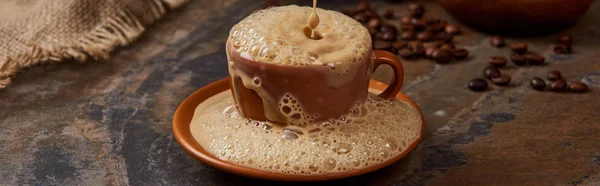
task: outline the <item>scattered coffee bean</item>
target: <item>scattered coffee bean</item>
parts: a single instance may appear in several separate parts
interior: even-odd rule
[[[494,56],[490,58],[489,61],[490,64],[495,67],[500,68],[504,67],[507,63],[507,58],[502,56]]]
[[[411,49],[407,48],[401,48],[400,50],[399,48],[398,55],[405,59],[412,59],[414,57],[414,53]]]
[[[378,40],[374,42],[374,44],[373,48],[377,50],[390,50],[392,47],[392,43],[387,41],[382,41]]]
[[[544,90],[546,88],[546,84],[544,80],[543,79],[538,77],[534,77],[531,81],[530,84],[533,89],[540,91]]]
[[[512,53],[510,57],[514,64],[520,66],[525,65],[526,61],[526,60],[523,55],[516,53]]]
[[[411,41],[413,42],[409,42],[408,46],[409,50],[410,48],[414,54],[414,57],[418,57],[425,56],[425,49],[422,43],[418,41]]]
[[[567,87],[567,84],[565,80],[561,79],[557,80],[551,83],[550,88],[550,90],[556,92],[560,92],[564,91]]]
[[[422,17],[425,12],[425,8],[420,4],[419,4],[411,3],[413,4],[409,4],[408,7],[409,11],[413,17],[418,17],[418,18]]]
[[[576,93],[581,93],[586,91],[588,87],[586,86],[588,85],[582,82],[574,82],[570,84],[568,88],[569,90],[570,91]]]
[[[440,19],[438,17],[426,16],[424,18],[423,16],[423,20],[427,23],[425,24],[430,25],[436,24],[440,22]]]
[[[453,51],[456,47],[454,44],[450,43],[443,43],[440,47],[440,49],[444,50]]]
[[[368,27],[375,28],[375,29],[379,29],[380,25],[381,27],[382,21],[379,19],[375,18],[371,18],[368,23]]]
[[[419,31],[423,31],[426,27],[427,25],[425,21],[421,19],[412,19],[411,24],[412,22],[413,28],[414,30]]]
[[[499,47],[503,47],[505,45],[505,41],[503,37],[499,36],[493,36],[492,38],[491,36],[490,42],[492,46]]]
[[[366,11],[364,10],[370,10],[371,8],[370,9],[370,4],[368,0],[361,0],[360,3],[359,3],[357,8],[360,10]]]
[[[368,30],[370,35],[372,36],[376,36],[378,32],[378,29],[377,28],[367,27]]]
[[[528,48],[528,44],[520,42],[516,42],[518,43],[512,43],[510,47],[513,51],[520,54],[525,54],[523,53],[527,52]]]
[[[538,54],[532,53],[526,53],[524,56],[526,62],[535,65],[540,65],[545,63],[545,58],[542,56]]]
[[[400,36],[401,39],[404,40],[413,40],[415,37],[415,33],[412,31],[404,31]]]
[[[573,40],[573,36],[571,34],[565,33],[566,34],[562,34],[558,36],[557,40],[557,44],[573,45],[572,44]]]
[[[393,9],[389,8],[385,10],[383,14],[384,18],[389,19],[395,18],[394,17],[395,11]]]
[[[395,42],[394,41],[393,46],[394,48],[399,49],[406,48],[408,44],[407,42],[400,40]]]
[[[449,62],[453,59],[453,55],[450,51],[452,50],[448,50],[440,49],[439,50],[435,50],[432,55],[432,57],[437,63],[444,64]]]
[[[554,46],[554,52],[560,54],[567,54],[572,52],[572,48],[571,45],[563,44],[558,44]]]
[[[454,57],[459,60],[466,59],[468,57],[469,53],[466,49],[462,48],[457,48],[459,49],[455,49],[453,52]]]
[[[414,28],[412,24],[400,24],[399,27],[401,31],[414,31]]]
[[[431,58],[433,57],[433,53],[436,52],[434,51],[439,49],[439,48],[435,46],[429,46],[425,48],[425,57],[427,58]]]
[[[395,26],[388,24],[382,24],[380,27],[380,31],[383,32],[393,32],[395,34],[399,33],[398,32],[397,28]]]
[[[445,32],[449,34],[454,35],[460,34],[460,32],[461,32],[459,27],[455,25],[451,24],[447,24],[445,27]]]
[[[443,25],[439,23],[434,23],[432,24],[426,28],[426,30],[434,33],[441,32],[443,29],[444,31],[444,25]]]
[[[470,81],[467,86],[469,86],[467,87],[473,91],[485,91],[483,90],[487,89],[488,85],[487,81],[483,79],[479,78],[477,78],[470,80]]]
[[[490,79],[493,77],[497,77],[501,75],[501,72],[495,67],[489,66],[484,69],[483,74],[485,78]]]
[[[491,81],[495,83],[497,85],[504,86],[508,85],[511,81],[511,77],[507,75],[503,74],[502,75],[493,77],[491,77]]]
[[[551,71],[547,74],[547,78],[551,81],[555,81],[563,78],[562,77],[562,76],[560,72],[558,71],[557,71],[553,70],[555,71]]]
[[[453,38],[453,35],[443,32],[440,32],[436,34],[436,40],[444,42],[452,42]]]
[[[424,31],[422,32],[417,35],[417,39],[423,41],[430,41],[432,39],[433,35],[431,32],[427,31]]]
[[[401,24],[406,25],[411,25],[412,23],[412,19],[414,18],[410,15],[405,15],[401,17]]]
[[[388,32],[382,32],[381,39],[387,41],[392,41],[396,40],[397,35],[396,32],[386,31]]]
[[[368,17],[364,14],[362,13],[358,13],[354,15],[353,18],[354,19],[359,22],[362,23],[366,23],[368,21]]]

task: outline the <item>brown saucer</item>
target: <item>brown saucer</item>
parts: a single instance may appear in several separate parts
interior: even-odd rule
[[[242,166],[219,159],[206,151],[200,146],[192,136],[190,130],[190,124],[196,107],[205,100],[219,93],[230,89],[229,78],[224,78],[199,89],[193,93],[180,104],[173,117],[173,131],[175,137],[183,149],[196,158],[209,165],[228,172],[239,175],[262,179],[282,181],[320,181],[337,179],[350,177],[365,174],[385,167],[399,160],[413,150],[419,143],[423,135],[424,122],[421,123],[421,136],[416,140],[403,152],[399,155],[383,163],[373,165],[369,167],[357,170],[339,173],[333,173],[317,175],[295,175],[278,173],[255,169]],[[400,92],[395,98],[409,103],[419,111],[421,117],[421,121],[425,121],[419,108],[412,100]],[[368,88],[383,91],[387,85],[372,79]]]

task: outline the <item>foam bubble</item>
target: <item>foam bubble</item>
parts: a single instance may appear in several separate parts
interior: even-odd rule
[[[195,139],[204,147],[219,158],[249,167],[288,174],[294,174],[313,175],[357,170],[368,166],[382,163],[399,154],[420,136],[420,117],[417,111],[407,103],[396,100],[391,101],[380,99],[375,94],[370,94],[365,104],[356,104],[354,109],[346,115],[337,119],[316,123],[309,122],[310,117],[300,112],[293,95],[287,95],[278,101],[282,109],[284,105],[290,108],[289,112],[301,115],[302,124],[298,123],[291,125],[281,126],[267,122],[260,122],[242,118],[233,107],[235,107],[229,91],[219,94],[221,98],[213,97],[206,101],[197,108],[190,128]],[[384,109],[377,109],[369,110],[370,107]],[[214,98],[219,101],[209,101]]]
[[[327,63],[337,62],[350,63],[353,57],[364,57],[369,55],[371,51],[371,38],[367,29],[358,22],[353,19],[338,12],[317,8],[317,13],[320,19],[319,23],[314,30],[321,39],[315,40],[307,37],[305,33],[305,29],[312,30],[307,25],[307,21],[312,13],[312,7],[302,7],[294,5],[288,6],[281,6],[258,11],[242,20],[231,29],[230,34],[229,41],[238,52],[248,52],[251,56],[264,62],[288,65],[306,66],[307,65],[318,65],[324,62]]]

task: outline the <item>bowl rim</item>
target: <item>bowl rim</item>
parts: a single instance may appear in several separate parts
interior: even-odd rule
[[[396,97],[397,99],[408,102],[417,110],[421,119],[421,126],[420,135],[417,139],[413,141],[411,145],[400,154],[390,159],[383,163],[377,164],[361,169],[351,171],[336,173],[329,173],[317,175],[295,175],[272,172],[246,167],[222,160],[216,157],[202,148],[191,135],[189,126],[195,110],[196,106],[214,95],[230,89],[230,81],[228,77],[216,81],[205,86],[194,92],[183,101],[178,107],[174,114],[172,122],[174,137],[183,149],[192,156],[211,166],[224,171],[238,175],[267,180],[280,181],[297,181],[301,182],[310,181],[321,181],[338,179],[356,176],[368,173],[388,166],[404,157],[414,150],[423,138],[424,130],[424,118],[421,110],[413,101],[401,92]],[[382,91],[387,88],[387,84],[374,80],[370,80],[369,88]]]

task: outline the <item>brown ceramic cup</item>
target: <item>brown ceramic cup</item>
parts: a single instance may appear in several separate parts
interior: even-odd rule
[[[387,89],[378,96],[388,99],[394,98],[401,88],[403,81],[403,68],[399,60],[394,54],[380,50],[371,51],[371,57],[353,64],[355,74],[348,74],[352,79],[342,87],[333,87],[326,82],[326,77],[336,72],[330,70],[328,66],[298,66],[275,64],[252,60],[242,57],[236,50],[232,49],[228,40],[226,47],[229,58],[229,69],[231,80],[232,91],[236,106],[239,112],[243,117],[261,121],[268,121],[281,124],[288,124],[289,120],[284,115],[277,103],[287,94],[292,95],[301,106],[304,113],[314,115],[313,121],[320,121],[332,119],[337,119],[351,110],[357,102],[363,103],[367,99],[369,82],[374,71],[380,64],[387,64],[394,70],[395,76]],[[256,88],[245,86],[243,79],[245,79],[247,85],[251,83],[260,84],[260,89],[257,93]],[[247,79],[259,78],[261,82],[251,82]],[[245,78],[232,71],[243,71]]]

